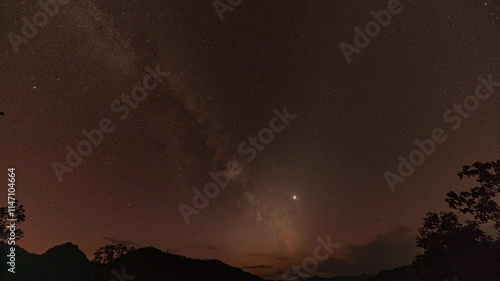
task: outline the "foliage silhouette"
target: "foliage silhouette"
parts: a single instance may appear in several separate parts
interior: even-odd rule
[[[133,252],[131,251],[137,250],[133,247],[129,247],[124,244],[119,243],[121,244],[111,245],[106,245],[98,249],[94,254],[94,258],[92,262],[100,264],[106,264],[115,260],[122,257],[128,253]]]
[[[10,233],[9,227],[10,222],[7,220],[12,218],[9,213],[8,207],[0,207],[0,239],[8,240]],[[15,200],[13,205],[15,209],[13,218],[17,218],[16,225],[15,236],[15,240],[18,240],[22,238],[24,234],[22,230],[18,228],[18,224],[24,222],[26,218],[24,206],[19,204],[19,200]]]
[[[463,166],[463,171],[458,174],[461,179],[465,176],[469,177],[477,177],[476,181],[481,184],[480,186],[471,188],[471,191],[461,192],[459,195],[452,191],[448,192],[448,197],[445,201],[449,203],[450,208],[455,209],[465,214],[471,214],[473,217],[475,222],[482,224],[492,221],[495,222],[495,228],[500,231],[500,208],[494,200],[495,196],[500,192],[500,161],[483,163],[478,162],[474,163],[472,167],[468,166]]]
[[[462,172],[458,173],[459,177],[475,177],[479,186],[473,188],[469,191],[461,192],[459,196],[454,191],[449,192],[446,201],[453,212],[428,213],[424,219],[424,224],[419,230],[419,235],[417,239],[417,246],[423,249],[424,253],[416,256],[413,265],[416,272],[422,281],[433,280],[441,280],[457,278],[461,280],[477,281],[500,281],[500,241],[498,235],[495,240],[480,227],[485,224],[493,223],[498,231],[498,219],[500,215],[498,206],[494,200],[496,195],[500,192],[500,161],[483,163],[476,162],[471,166],[464,166]],[[460,212],[473,217],[461,224],[459,217]]]

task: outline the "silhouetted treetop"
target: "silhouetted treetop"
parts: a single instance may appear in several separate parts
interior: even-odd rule
[[[98,249],[94,254],[94,258],[92,262],[100,264],[106,264],[115,260],[135,250],[135,248],[133,247],[129,247],[124,244],[119,244],[115,245],[106,245]]]
[[[494,201],[496,196],[500,191],[500,159],[495,162],[489,162],[483,163],[477,162],[470,166],[464,166],[462,172],[457,173],[461,179],[465,176],[470,177],[476,177],[476,181],[481,185],[471,188],[471,191],[464,191],[457,195],[454,191],[450,191],[446,200],[450,208],[457,210],[465,214],[471,214],[474,218],[475,221],[482,224],[491,221],[495,222],[495,228],[500,231],[500,209],[497,203]]]

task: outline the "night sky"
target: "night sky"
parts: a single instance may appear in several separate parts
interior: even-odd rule
[[[500,82],[500,2],[496,0],[468,1],[401,1],[402,10],[359,54],[353,53],[349,64],[339,46],[343,42],[354,45],[355,26],[362,28],[373,19],[369,11],[387,9],[387,1],[244,1],[221,19],[210,1],[119,0],[75,1],[59,5],[59,10],[17,53],[9,41],[8,33],[21,34],[23,19],[41,10],[36,1],[2,1],[0,5],[0,90],[0,159],[0,181],[6,183],[8,167],[16,167],[18,198],[25,207],[28,220],[20,226],[26,233],[19,246],[37,254],[66,241],[77,244],[89,256],[102,245],[123,241],[131,245],[148,246],[195,258],[213,258],[271,279],[312,254],[320,237],[342,245],[314,274],[327,276],[373,272],[410,263],[416,252],[414,238],[426,212],[446,210],[446,192],[469,187],[455,175],[463,165],[498,159],[500,131],[500,87],[454,130],[451,123],[443,121],[443,113],[474,93],[480,75]],[[385,170],[397,174],[400,154],[406,158],[417,147],[413,140],[431,138],[433,129],[441,127],[448,137],[404,183],[397,183],[393,193],[384,177]],[[231,182],[197,215],[192,215],[187,226],[178,204],[193,205],[194,187],[202,191],[205,184],[212,181],[209,173],[224,170],[229,161],[237,161],[241,170],[230,173]],[[103,134],[103,142],[59,180],[53,168],[54,161],[66,166],[67,146],[74,148],[85,138],[81,130],[97,130],[103,117],[111,120],[114,130]],[[248,162],[250,155],[238,153],[239,144],[260,133],[282,109],[297,116]],[[128,95],[157,65],[166,77],[125,115],[110,108],[116,99],[123,107],[122,94]],[[6,205],[7,184],[0,190],[1,206]]]

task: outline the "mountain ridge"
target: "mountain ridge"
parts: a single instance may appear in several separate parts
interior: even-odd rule
[[[221,261],[213,259],[196,259],[173,254],[151,247],[141,248],[131,252],[107,264],[101,264],[91,263],[77,245],[70,243],[65,243],[51,248],[42,254],[33,254],[28,252],[20,247],[16,247],[16,274],[7,271],[8,267],[6,254],[0,256],[0,280],[25,281],[110,281],[118,279],[140,281],[166,280],[187,281],[198,281],[202,280],[213,281],[223,280],[242,281],[272,281],[247,272],[240,268],[230,266]],[[381,272],[377,274],[365,274],[358,276],[343,276],[327,278],[319,277],[309,277],[306,281],[412,281],[417,280],[409,266]],[[4,242],[0,240],[0,252],[6,253],[10,247]],[[406,279],[401,279],[403,275]]]

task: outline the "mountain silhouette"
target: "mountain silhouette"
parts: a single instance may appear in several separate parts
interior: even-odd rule
[[[374,277],[368,280],[371,281],[417,281],[419,280],[414,270],[411,266],[402,266],[404,267],[400,267],[390,270],[383,271],[379,273]]]
[[[315,277],[308,278],[305,280],[310,281],[369,281],[373,274],[364,274],[366,275],[356,276],[341,276],[329,278],[317,277]],[[296,279],[299,280],[301,279]]]
[[[231,267],[218,260],[201,260],[188,258],[163,252],[154,248],[143,248],[132,252],[117,260],[106,265],[110,271],[114,268],[119,269],[126,268],[126,274],[136,276],[136,280],[177,280],[181,281],[208,280],[212,281],[221,280],[261,281],[265,280],[264,279],[248,273],[238,268]]]
[[[359,276],[343,276],[328,278],[316,277],[312,277],[305,280],[308,281],[418,281],[417,277],[412,267],[410,266],[404,266],[389,270],[383,271],[377,274],[363,274]]]
[[[75,244],[68,243],[51,248],[42,255],[29,253],[20,247],[16,247],[16,274],[8,272],[7,258],[5,254],[0,255],[0,280],[25,281],[106,281],[117,280],[113,272],[120,275],[123,271],[128,276],[132,276],[134,281],[163,280],[188,281],[198,281],[202,280],[211,281],[229,280],[254,281],[264,281],[264,279],[228,265],[218,260],[204,260],[187,258],[182,256],[166,253],[154,248],[143,248],[132,252],[110,263],[103,265],[90,262],[82,251]],[[8,253],[10,246],[0,241],[0,253]]]
[[[25,281],[148,281],[162,280],[183,281],[265,281],[265,279],[246,272],[241,269],[230,266],[218,260],[208,260],[194,259],[163,252],[155,248],[142,248],[129,253],[122,257],[107,264],[93,264],[75,244],[67,243],[51,248],[41,255],[29,253],[20,247],[16,247],[16,274],[8,273],[7,257],[3,254],[0,257],[0,280]],[[377,274],[365,274],[358,276],[343,276],[330,278],[314,277],[305,280],[310,281],[417,281],[411,265],[390,270],[381,272]],[[8,253],[10,247],[4,242],[0,242],[0,253]],[[117,279],[117,275],[122,277]]]

